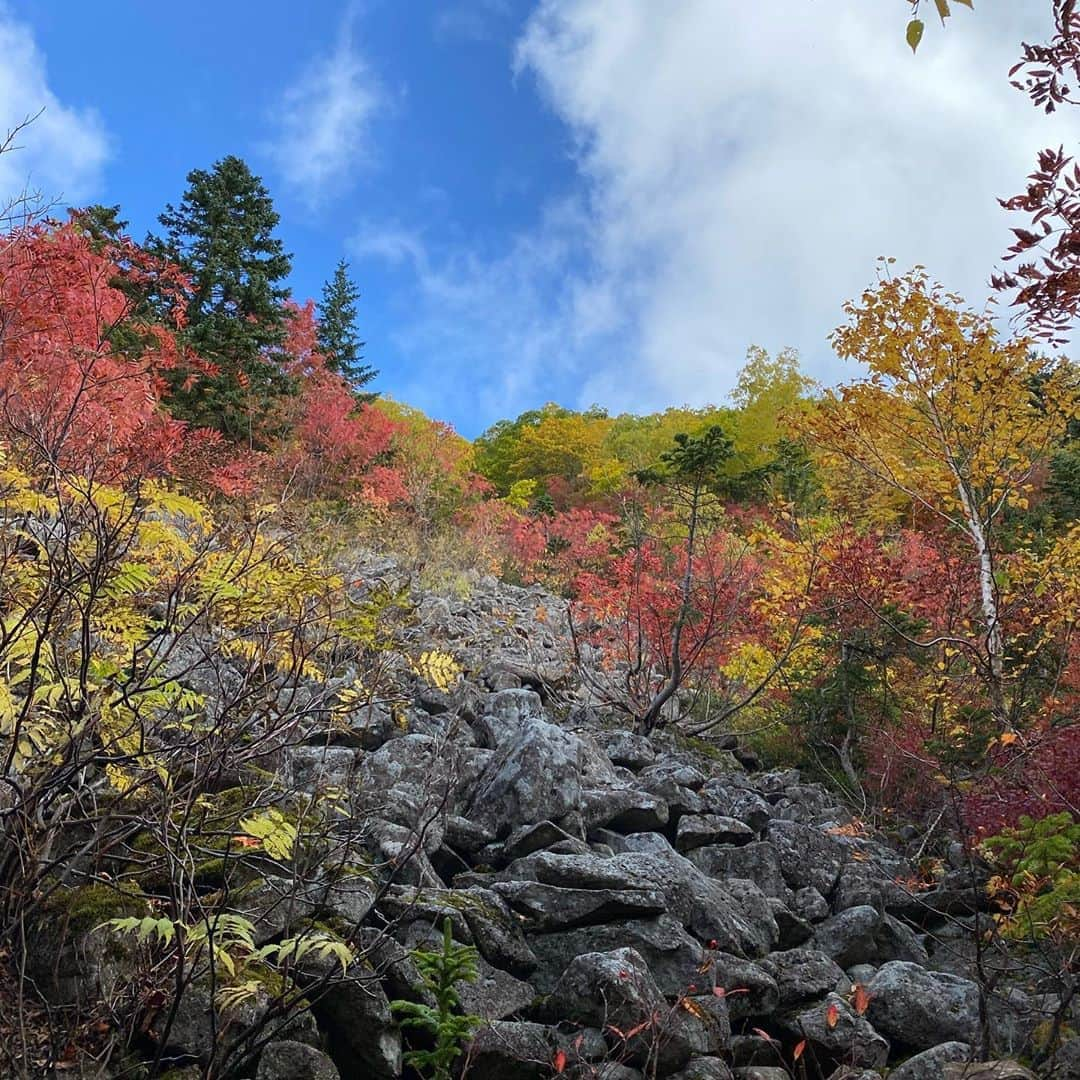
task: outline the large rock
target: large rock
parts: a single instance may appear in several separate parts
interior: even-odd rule
[[[531,935],[528,940],[540,964],[531,981],[540,994],[550,993],[566,968],[576,956],[589,952],[606,952],[624,946],[633,948],[641,955],[660,989],[669,998],[688,992],[688,988],[701,982],[703,976],[698,970],[704,955],[703,947],[684,930],[680,923],[666,913],[653,918],[630,920],[551,933]]]
[[[526,929],[533,932],[567,929],[579,926],[589,926],[621,919],[662,914],[665,908],[664,895],[656,889],[569,888],[532,881],[495,882],[493,889],[512,909],[523,917]]]
[[[1018,1062],[1011,1060],[998,1060],[971,1064],[950,1063],[945,1065],[943,1072],[943,1080],[1038,1080],[1035,1073]]]
[[[798,948],[774,953],[759,962],[761,968],[775,979],[778,987],[780,1006],[785,1008],[802,1002],[818,999],[829,993],[843,989],[848,980],[843,969],[824,953],[810,948]]]
[[[530,689],[504,689],[490,695],[485,702],[485,707],[481,715],[475,719],[472,725],[482,745],[489,749],[498,750],[516,736],[527,721],[544,719],[543,705],[539,694]]]
[[[482,957],[494,966],[523,979],[527,978],[537,965],[537,960],[525,939],[520,920],[497,894],[490,890],[475,886],[461,890],[455,890],[454,900],[462,914]]]
[[[733,877],[744,878],[755,882],[766,895],[786,901],[789,895],[776,848],[769,842],[755,842],[740,846],[726,845],[706,845],[691,850],[687,857],[707,876],[718,879]]]
[[[654,1069],[663,1076],[686,1065],[691,1057],[712,1054],[719,1049],[723,1036],[715,1022],[680,1009],[670,1009],[640,955],[632,949],[625,948],[607,952],[588,953],[578,957],[569,965],[545,1003],[545,1012],[553,1019],[602,1028],[608,1032],[620,1058],[628,1063]]]
[[[952,1041],[939,1044],[913,1056],[891,1071],[889,1080],[943,1080],[945,1065],[949,1063],[970,1061],[971,1057],[971,1046],[963,1042]]]
[[[861,964],[875,964],[890,960],[902,960],[921,965],[928,961],[928,956],[917,935],[898,920],[869,906],[861,906],[846,910],[819,924],[815,930],[814,941],[815,947],[831,956],[840,966],[846,968]]]
[[[607,1046],[599,1032],[588,1030],[575,1034],[562,1033],[556,1028],[532,1022],[512,1021],[497,1021],[481,1027],[465,1050],[465,1058],[469,1063],[468,1080],[548,1080],[552,1076],[554,1056],[562,1051],[572,1063],[598,1061],[607,1054]]]
[[[772,815],[771,805],[759,793],[745,786],[736,787],[726,780],[710,779],[699,790],[706,812],[734,818],[742,822],[752,829],[756,835],[761,835],[767,827]]]
[[[1064,1041],[1057,1049],[1048,1063],[1049,1067],[1049,1077],[1053,1080],[1071,1080],[1080,1075],[1080,1037],[1075,1036]]]
[[[401,1072],[403,1055],[401,1033],[393,1021],[387,997],[373,969],[356,963],[342,976],[335,960],[320,961],[308,954],[304,962],[305,974],[315,1016],[322,1031],[326,1033],[329,1052],[343,1077],[369,1077],[373,1080],[397,1080]]]
[[[357,759],[356,751],[348,746],[297,746],[288,748],[285,753],[284,770],[287,784],[298,790],[312,793],[329,788],[346,789],[352,781]]]
[[[911,867],[900,858],[887,859],[879,855],[872,859],[846,862],[842,868],[832,898],[833,910],[838,912],[854,906],[870,906],[895,914],[912,917],[921,914],[921,897],[901,882],[914,875]]]
[[[714,844],[727,845],[738,845],[748,843],[754,839],[755,833],[751,828],[735,818],[711,814],[685,815],[679,820],[676,833],[676,848],[683,853],[702,846]]]
[[[480,959],[478,965],[478,976],[475,981],[460,983],[458,990],[464,1012],[481,1017],[486,1022],[505,1019],[519,1013],[531,1004],[536,995],[532,986]]]
[[[638,890],[662,895],[664,909],[701,942],[716,942],[715,947],[727,952],[751,956],[763,955],[772,946],[769,926],[754,925],[742,912],[737,901],[721,884],[706,877],[688,860],[670,850],[663,853],[632,852],[605,858],[594,855],[561,855],[543,851],[513,863],[500,875],[509,880],[532,880],[565,888],[589,889]]]
[[[340,1073],[330,1058],[320,1050],[299,1042],[284,1040],[270,1043],[263,1050],[256,1073],[256,1080],[340,1080]]]
[[[652,764],[656,758],[656,752],[648,738],[645,736],[624,731],[619,731],[606,734],[602,740],[602,746],[612,763],[632,770],[636,772]]]
[[[504,837],[520,826],[550,820],[555,822],[579,808],[581,801],[581,743],[574,735],[546,721],[529,717],[522,721],[519,729],[501,746],[476,783],[467,816],[499,837]]]
[[[791,1022],[792,1034],[804,1038],[821,1053],[858,1066],[876,1068],[885,1065],[889,1052],[889,1043],[877,1033],[865,1017],[858,1015],[843,998],[832,992],[824,1000],[802,1008],[796,1013]]]
[[[791,889],[796,890],[813,886],[823,895],[828,896],[836,885],[847,853],[844,846],[835,838],[818,828],[795,821],[773,819],[768,828],[768,840],[777,850],[784,880]]]
[[[121,935],[104,924],[114,918],[147,915],[149,910],[145,898],[105,884],[91,884],[72,889],[59,889],[45,901],[41,913],[26,938],[26,973],[40,995],[52,1005],[91,1008],[99,1001],[112,999],[133,978],[140,962],[134,937]]]
[[[582,797],[582,811],[585,828],[589,830],[606,827],[617,832],[628,833],[647,832],[663,828],[669,820],[669,808],[666,801],[654,794],[636,787],[624,786],[585,790]]]
[[[882,965],[867,988],[870,998],[867,1016],[871,1023],[897,1046],[917,1050],[925,1050],[947,1041],[973,1042],[979,1030],[979,992],[976,984],[960,977],[926,970],[911,962],[893,961]]]
[[[768,1017],[779,1007],[779,989],[775,978],[756,963],[720,952],[708,955],[708,970],[704,974],[711,982],[714,995],[720,994],[727,1003],[729,1014],[733,1020]]]
[[[768,902],[772,916],[777,925],[779,933],[779,948],[784,949],[793,949],[804,945],[813,937],[814,929],[811,923],[796,914],[780,899],[769,897]]]
[[[425,846],[429,855],[442,840],[441,821],[455,791],[458,766],[456,754],[447,750],[440,740],[424,734],[410,734],[390,741],[377,750],[363,756],[356,772],[356,784],[361,807],[387,821],[427,833],[436,820],[440,821],[439,841]]]
[[[684,1069],[672,1075],[668,1080],[732,1080],[732,1073],[728,1065],[719,1058],[711,1057],[693,1058]]]

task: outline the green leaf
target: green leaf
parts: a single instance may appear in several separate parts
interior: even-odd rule
[[[950,16],[949,0],[935,0],[935,4],[940,18],[943,21]]]
[[[906,41],[914,53],[917,49],[922,39],[924,31],[924,23],[918,19],[914,19],[909,22],[906,31]]]
[[[973,0],[956,0],[954,1],[972,10],[973,10]]]

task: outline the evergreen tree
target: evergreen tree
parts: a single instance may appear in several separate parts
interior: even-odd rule
[[[191,280],[185,343],[215,370],[213,374],[176,371],[169,405],[175,415],[196,425],[215,428],[234,438],[257,439],[256,418],[265,415],[272,399],[290,390],[275,354],[285,337],[287,316],[282,304],[290,293],[281,283],[290,272],[291,258],[273,232],[280,221],[266,187],[239,157],[229,156],[217,161],[210,171],[196,169],[187,174],[188,187],[178,207],[169,204],[158,219],[167,231],[165,238],[147,242],[178,265]]]
[[[119,217],[121,209],[120,205],[92,204],[83,208],[69,208],[69,216],[74,223],[88,234],[97,247],[117,241],[127,234],[128,221]]]
[[[356,389],[363,387],[378,374],[377,370],[363,362],[362,350],[365,343],[359,340],[356,328],[357,309],[356,303],[360,295],[358,288],[348,275],[348,263],[343,259],[338,264],[332,279],[324,283],[321,300],[317,307],[319,320],[318,341],[321,353],[325,357],[328,368],[342,376]]]

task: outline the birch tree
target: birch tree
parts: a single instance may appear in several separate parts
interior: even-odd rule
[[[832,342],[839,356],[865,364],[866,376],[826,396],[808,425],[824,454],[844,459],[876,483],[901,493],[921,516],[930,516],[962,537],[978,572],[977,631],[973,648],[995,717],[1005,726],[1010,721],[1005,677],[1009,648],[1002,622],[1002,525],[1009,508],[1024,510],[1038,482],[1040,471],[1080,407],[1076,369],[1065,360],[1052,362],[1034,353],[1028,339],[1002,340],[990,315],[974,311],[929,279],[921,268],[894,278],[886,265],[876,285],[844,308],[849,321],[833,333]]]

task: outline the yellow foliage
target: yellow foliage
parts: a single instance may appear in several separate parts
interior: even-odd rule
[[[462,668],[450,654],[433,650],[424,652],[411,663],[413,671],[432,686],[444,692],[449,691],[456,684],[462,673]]]

